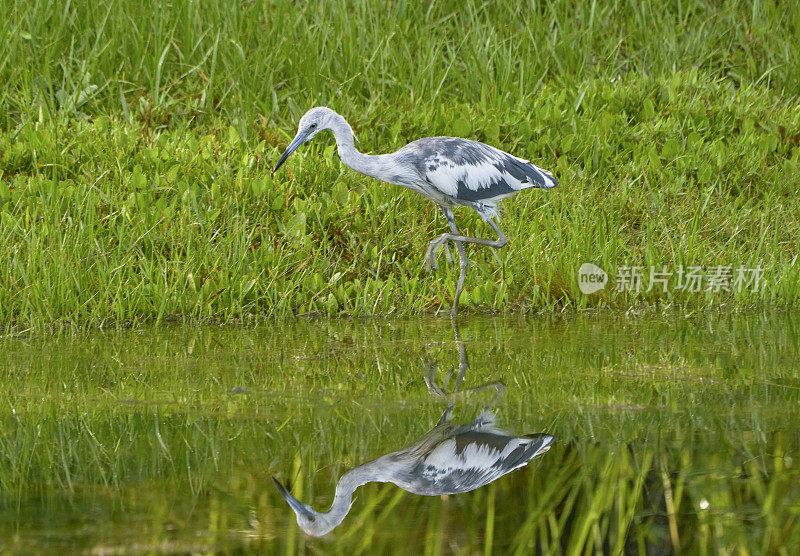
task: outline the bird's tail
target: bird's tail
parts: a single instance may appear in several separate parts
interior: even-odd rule
[[[548,189],[555,188],[558,184],[552,173],[535,165],[531,164],[541,175],[543,179],[543,184],[536,187]]]
[[[529,446],[535,449],[536,452],[533,458],[547,451],[555,440],[555,436],[545,433],[537,433],[533,434],[527,434],[522,437],[531,440]]]
[[[554,436],[547,434],[542,433],[538,434],[530,434],[519,437],[519,440],[525,439],[529,442],[520,442],[520,444],[514,451],[509,454],[504,462],[504,466],[510,469],[516,469],[525,465],[535,458],[548,451],[555,440]]]

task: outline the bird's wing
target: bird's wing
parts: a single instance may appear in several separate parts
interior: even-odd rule
[[[484,485],[514,470],[527,464],[530,460],[544,452],[555,439],[550,435],[533,435],[517,437],[480,431],[468,431],[449,438],[440,443],[427,454],[418,466],[418,470],[430,493],[449,494],[469,491]]]
[[[522,159],[483,143],[459,138],[443,137],[433,137],[415,141],[405,148],[414,152],[414,163],[423,180],[443,194],[467,202],[493,202],[509,196],[522,189],[533,187],[542,188],[552,188],[558,185],[552,174]]]

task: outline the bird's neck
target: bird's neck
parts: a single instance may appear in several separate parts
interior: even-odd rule
[[[386,166],[388,162],[386,159],[387,155],[369,155],[361,153],[354,145],[354,135],[351,127],[342,116],[337,114],[330,127],[335,137],[339,155],[343,163],[352,169],[362,174],[372,177],[386,180]]]
[[[353,493],[359,487],[369,482],[377,481],[380,482],[385,482],[381,472],[381,467],[377,460],[355,468],[344,474],[340,479],[337,485],[334,500],[328,512],[319,514],[319,518],[323,519],[329,527],[329,531],[341,523],[349,512],[352,502]]]

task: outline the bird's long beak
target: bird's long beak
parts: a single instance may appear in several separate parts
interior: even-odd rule
[[[273,175],[282,165],[295,150],[301,145],[308,140],[308,133],[298,133],[281,156],[272,172]]]
[[[288,492],[288,491],[275,477],[271,477],[281,495],[295,512],[297,514],[309,515],[309,507],[298,500]]]

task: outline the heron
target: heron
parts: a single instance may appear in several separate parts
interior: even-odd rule
[[[460,259],[460,272],[451,313],[455,316],[469,263],[464,247],[464,242],[500,249],[509,241],[494,220],[499,216],[498,203],[522,190],[530,188],[552,189],[558,185],[552,173],[537,166],[528,161],[478,141],[454,137],[429,137],[415,140],[391,154],[367,155],[355,148],[352,128],[341,115],[328,107],[313,107],[299,121],[297,133],[279,159],[272,173],[276,172],[296,149],[326,129],[333,132],[340,158],[346,166],[364,175],[407,188],[418,193],[437,204],[449,224],[450,232],[439,235],[429,242],[425,258],[426,271],[438,270],[436,259],[438,250],[444,245],[448,260],[451,256],[445,242],[453,241]],[[456,224],[453,211],[457,207],[471,207],[492,229],[498,238],[490,239],[465,236],[460,233]]]
[[[434,496],[458,494],[475,490],[527,464],[550,449],[556,437],[544,433],[515,436],[496,427],[494,413],[485,410],[471,423],[456,425],[449,423],[453,407],[449,406],[434,428],[408,447],[385,455],[346,472],[338,481],[333,502],[329,510],[323,513],[297,499],[273,476],[274,482],[281,495],[295,513],[298,525],[310,536],[321,536],[327,534],[342,522],[351,508],[354,490],[369,482],[390,482],[413,494]]]

